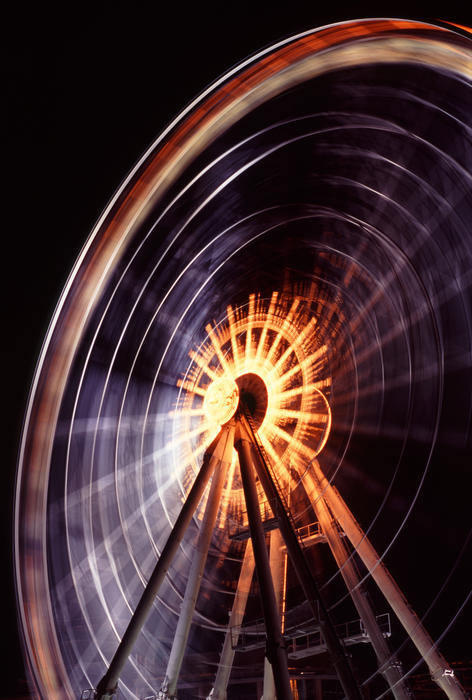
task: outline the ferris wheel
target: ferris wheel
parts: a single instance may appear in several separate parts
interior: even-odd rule
[[[32,687],[38,698],[234,698],[411,697],[411,677],[425,670],[445,698],[469,697],[455,661],[461,653],[461,623],[470,605],[470,588],[465,575],[470,546],[468,515],[472,370],[471,268],[472,158],[472,43],[464,31],[408,20],[374,19],[335,24],[289,38],[245,61],[211,86],[174,121],[144,155],[103,214],[76,262],[53,318],[41,353],[26,416],[18,472],[16,506],[16,582]]]

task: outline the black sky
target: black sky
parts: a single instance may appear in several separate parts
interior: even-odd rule
[[[192,10],[180,3],[112,3],[78,4],[62,14],[51,5],[20,4],[3,14],[2,65],[5,125],[3,171],[7,176],[2,219],[3,267],[3,420],[6,451],[1,471],[2,560],[5,564],[3,581],[5,620],[0,659],[8,659],[0,686],[0,697],[11,697],[22,675],[12,579],[11,553],[13,486],[22,421],[35,364],[54,307],[71,267],[100,212],[140,155],[175,115],[209,83],[250,54],[276,40],[331,21],[367,16],[390,16],[433,19],[437,16],[461,23],[472,23],[472,10],[449,3],[441,10],[418,3],[365,3],[325,4],[292,0],[277,6],[267,3],[194,4]]]

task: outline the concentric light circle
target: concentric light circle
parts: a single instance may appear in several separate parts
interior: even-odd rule
[[[16,510],[16,578],[26,652],[36,696],[50,700],[72,699],[98,683],[114,653],[194,479],[207,445],[235,408],[237,382],[254,374],[263,383],[268,396],[258,431],[268,456],[280,475],[297,529],[309,529],[315,516],[304,486],[316,454],[323,472],[339,490],[434,639],[450,659],[461,659],[464,615],[471,600],[466,565],[470,551],[469,527],[472,323],[470,293],[472,262],[472,120],[472,54],[470,38],[441,27],[401,20],[365,20],[334,25],[291,38],[249,59],[212,86],[179,116],[145,154],[100,219],[72,271],[45,339],[27,411],[19,461]],[[209,692],[226,630],[245,546],[246,519],[236,459],[228,475],[181,676],[181,700]],[[204,498],[119,681],[123,697],[139,700],[155,693],[163,679],[204,506]],[[322,548],[308,554],[336,623],[352,619],[352,607],[338,571]],[[288,631],[310,623],[311,615],[288,568],[285,624]],[[423,664],[404,633],[393,624],[392,659],[400,658],[407,677]],[[352,648],[361,681],[376,698],[387,692],[377,671]],[[235,685],[247,679],[247,660],[239,654],[232,670]],[[250,591],[247,614],[258,616],[257,595]],[[362,572],[369,594],[379,600],[367,570]],[[314,661],[299,662],[298,669],[313,670]]]

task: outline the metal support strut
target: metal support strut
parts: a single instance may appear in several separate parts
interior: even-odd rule
[[[226,700],[227,687],[232,669],[239,632],[243,620],[255,566],[252,543],[251,539],[248,539],[239,577],[237,589],[222,650],[214,684],[207,700]]]
[[[281,631],[281,622],[274,590],[264,532],[261,519],[257,490],[255,480],[251,446],[248,436],[240,430],[235,443],[239,458],[241,474],[256,565],[257,574],[261,591],[261,597],[267,637],[267,657],[272,667],[277,694],[277,700],[293,700],[287,664],[287,657]]]
[[[231,461],[234,442],[234,428],[232,427],[226,433],[226,440],[219,464],[215,469],[194,556],[192,560],[189,575],[167,666],[165,677],[158,696],[161,700],[175,698],[176,689],[186,647],[207,555],[215,524],[227,471]]]
[[[254,465],[262,485],[273,511],[277,514],[280,529],[290,558],[307,600],[311,606],[315,616],[318,617],[318,605],[320,613],[319,624],[329,652],[331,659],[344,692],[348,700],[361,700],[361,695],[348,660],[341,643],[337,635],[312,574],[289,516],[285,508],[281,497],[264,458],[259,448],[252,426],[245,415],[240,415],[240,422],[247,437],[245,443],[251,453],[251,446],[254,446],[255,454]]]
[[[284,624],[283,609],[285,586],[285,564],[286,550],[282,547],[283,543],[280,531],[277,528],[270,531],[269,538],[269,560],[271,572],[278,609],[281,616],[282,624],[282,633],[284,630]],[[268,660],[266,657],[264,665],[263,694],[260,700],[274,700],[276,697],[276,691],[272,669]]]
[[[450,700],[467,700],[469,696],[425,629],[376,551],[362,530],[336,488],[330,484],[324,475],[317,461],[313,459],[312,466],[313,470],[327,504],[362,561],[393,610],[427,665],[432,679],[443,691]]]
[[[323,532],[327,538],[328,544],[344,580],[352,600],[364,625],[375,652],[381,673],[387,681],[395,700],[408,700],[410,696],[395,658],[390,651],[388,644],[379,628],[375,614],[370,604],[365,590],[360,584],[361,578],[353,561],[349,556],[349,552],[330,511],[324,499],[321,487],[315,475],[307,471],[304,478],[308,480],[311,492],[310,499]]]
[[[151,609],[156,596],[199,503],[206,485],[217,463],[226,443],[226,439],[228,428],[222,430],[206,451],[203,460],[202,466],[196,477],[193,485],[182,508],[151,576],[106,673],[98,684],[95,693],[96,700],[108,700],[116,693],[119,676]]]

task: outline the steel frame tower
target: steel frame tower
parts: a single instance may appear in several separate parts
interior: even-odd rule
[[[163,683],[158,694],[159,700],[172,700],[177,698],[179,676],[227,471],[231,463],[233,448],[237,451],[248,516],[250,535],[240,573],[237,589],[217,672],[209,700],[225,700],[235,651],[234,628],[242,623],[253,572],[257,570],[266,634],[266,658],[263,699],[293,700],[280,610],[280,561],[276,557],[277,547],[271,547],[271,559],[268,554],[255,479],[260,481],[295,571],[324,638],[331,661],[348,700],[358,700],[362,697],[343,645],[337,634],[309,566],[289,508],[257,433],[249,408],[247,394],[242,394],[236,414],[223,424],[217,437],[205,453],[202,465],[139,603],[106,673],[97,686],[95,696],[97,700],[107,700],[116,694],[119,675],[145,620],[206,487],[211,479],[210,489]],[[433,679],[450,700],[464,700],[469,697],[414,612],[335,487],[327,481],[315,459],[304,475],[304,485],[335,560],[375,652],[379,669],[396,700],[405,700],[410,696],[399,664],[392,655],[364,590],[360,576],[341,533],[349,540],[425,661]],[[253,397],[249,397],[253,414],[257,408]]]

